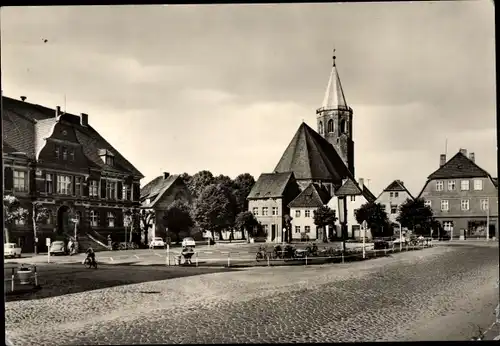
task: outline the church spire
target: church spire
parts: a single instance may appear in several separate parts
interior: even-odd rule
[[[322,110],[333,110],[348,109],[348,108],[343,91],[340,80],[336,65],[335,48],[333,51],[333,65],[331,71],[329,80],[324,98],[322,105]]]

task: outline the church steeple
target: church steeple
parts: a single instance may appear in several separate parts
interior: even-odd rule
[[[322,105],[316,112],[317,116],[318,133],[330,142],[351,172],[354,177],[354,143],[352,140],[352,109],[347,105],[336,64],[335,48],[334,50],[333,62],[326,91]]]

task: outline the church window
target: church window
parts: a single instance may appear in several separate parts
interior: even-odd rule
[[[342,119],[340,123],[340,127],[341,133],[346,133],[347,131],[347,123],[345,119]]]
[[[327,124],[327,129],[329,133],[334,132],[334,124],[332,119],[330,119]]]
[[[321,134],[322,136],[323,132],[323,123],[320,121],[318,126],[319,130],[319,134]]]

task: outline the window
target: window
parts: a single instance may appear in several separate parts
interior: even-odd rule
[[[396,205],[391,205],[391,214],[395,214],[397,213],[397,209],[398,209]]]
[[[451,232],[453,229],[453,221],[444,221],[443,223],[443,227],[444,231]]]
[[[451,180],[449,181],[448,182],[448,190],[450,191],[454,191],[455,189],[455,184],[456,186],[455,180]]]
[[[398,198],[397,197],[399,196],[399,192],[394,192],[394,197]]]
[[[107,212],[107,226],[110,227],[115,227],[115,217],[113,212]]]
[[[15,219],[15,224],[19,226],[22,226],[26,224],[26,222],[25,218],[20,218],[22,219]]]
[[[432,202],[429,200],[425,200],[424,205],[425,206],[429,207],[430,209],[432,206]]]
[[[482,190],[483,188],[483,181],[479,179],[474,179],[474,190]]]
[[[26,192],[27,190],[27,175],[25,171],[21,171],[15,170],[13,172],[13,183],[14,191],[21,192]]]
[[[82,177],[75,177],[75,195],[78,196],[82,196]]]
[[[68,156],[68,152],[67,148],[63,148],[62,151],[62,158],[63,160],[67,160]]]
[[[71,161],[75,161],[75,153],[73,149],[71,150],[70,151],[70,159]]]
[[[441,200],[441,211],[448,211],[449,207],[449,205],[448,200]]]
[[[53,193],[53,183],[52,174],[48,174],[47,172],[46,177],[46,193],[51,194]]]
[[[481,199],[480,203],[481,207],[481,210],[488,210],[489,208],[489,200],[487,199]]]
[[[443,181],[436,181],[436,191],[443,191],[443,187],[444,187]]]
[[[296,217],[300,217],[301,213],[300,214],[300,210],[296,210],[295,215]]]
[[[263,216],[267,216],[268,214],[268,207],[262,207],[262,214]]]
[[[310,233],[310,226],[305,226],[305,233]]]
[[[305,217],[310,217],[310,210],[305,210]]]
[[[266,224],[264,225],[263,226],[263,230],[266,235],[268,234],[268,225]]]
[[[390,198],[394,197],[394,196],[393,192],[390,192]]]
[[[106,164],[112,166],[113,166],[114,161],[112,156],[107,155],[105,159]]]
[[[94,210],[91,210],[90,213],[90,225],[93,227],[97,227],[98,225],[98,212]]]
[[[330,119],[327,124],[327,131],[330,133],[334,132],[334,124],[332,119]]]
[[[72,191],[71,190],[71,176],[63,175],[58,175],[57,178],[57,193],[63,195],[70,195]]]
[[[98,181],[94,180],[90,180],[89,191],[89,197],[98,197]]]
[[[48,210],[47,218],[46,218],[45,222],[48,226],[49,225],[53,224],[53,216],[52,211]]]
[[[461,200],[461,210],[465,210],[463,211],[469,210],[469,200],[467,199],[463,200]]]
[[[128,200],[129,186],[125,184],[123,184],[122,189],[122,199],[124,200]]]
[[[252,210],[253,214],[256,216],[260,215],[258,213],[258,208],[256,207],[255,206]]]
[[[295,226],[295,233],[300,233],[300,226]]]
[[[54,152],[56,159],[59,159],[60,157],[60,151],[58,146],[56,146]]]
[[[350,196],[350,201],[353,202],[355,201],[356,196]]]
[[[319,134],[323,135],[323,123],[320,121],[318,125],[319,130]]]
[[[116,199],[117,187],[117,182],[115,181],[111,181],[107,180],[106,183],[107,198],[110,199]]]
[[[272,207],[272,215],[278,215],[278,207]]]
[[[461,190],[464,191],[468,191],[469,189],[469,180],[462,180],[461,183]]]

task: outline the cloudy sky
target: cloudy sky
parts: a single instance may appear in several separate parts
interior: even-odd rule
[[[458,2],[240,5],[169,6],[19,7],[1,9],[3,94],[15,98],[25,94],[27,101],[51,107],[60,106],[75,114],[88,113],[90,123],[145,175],[144,184],[165,170],[171,173],[195,172],[205,169],[232,176],[248,171],[257,178],[260,173],[272,171],[302,121],[316,129],[315,109],[321,106],[331,67],[332,48],[336,48],[337,64],[347,101],[354,111],[354,130],[356,175],[369,180],[370,189],[377,195],[394,179],[402,179],[412,193],[418,194],[428,175],[437,168],[448,138],[448,158],[462,147],[475,152],[477,164],[497,176],[494,32],[494,7],[491,1]]]

